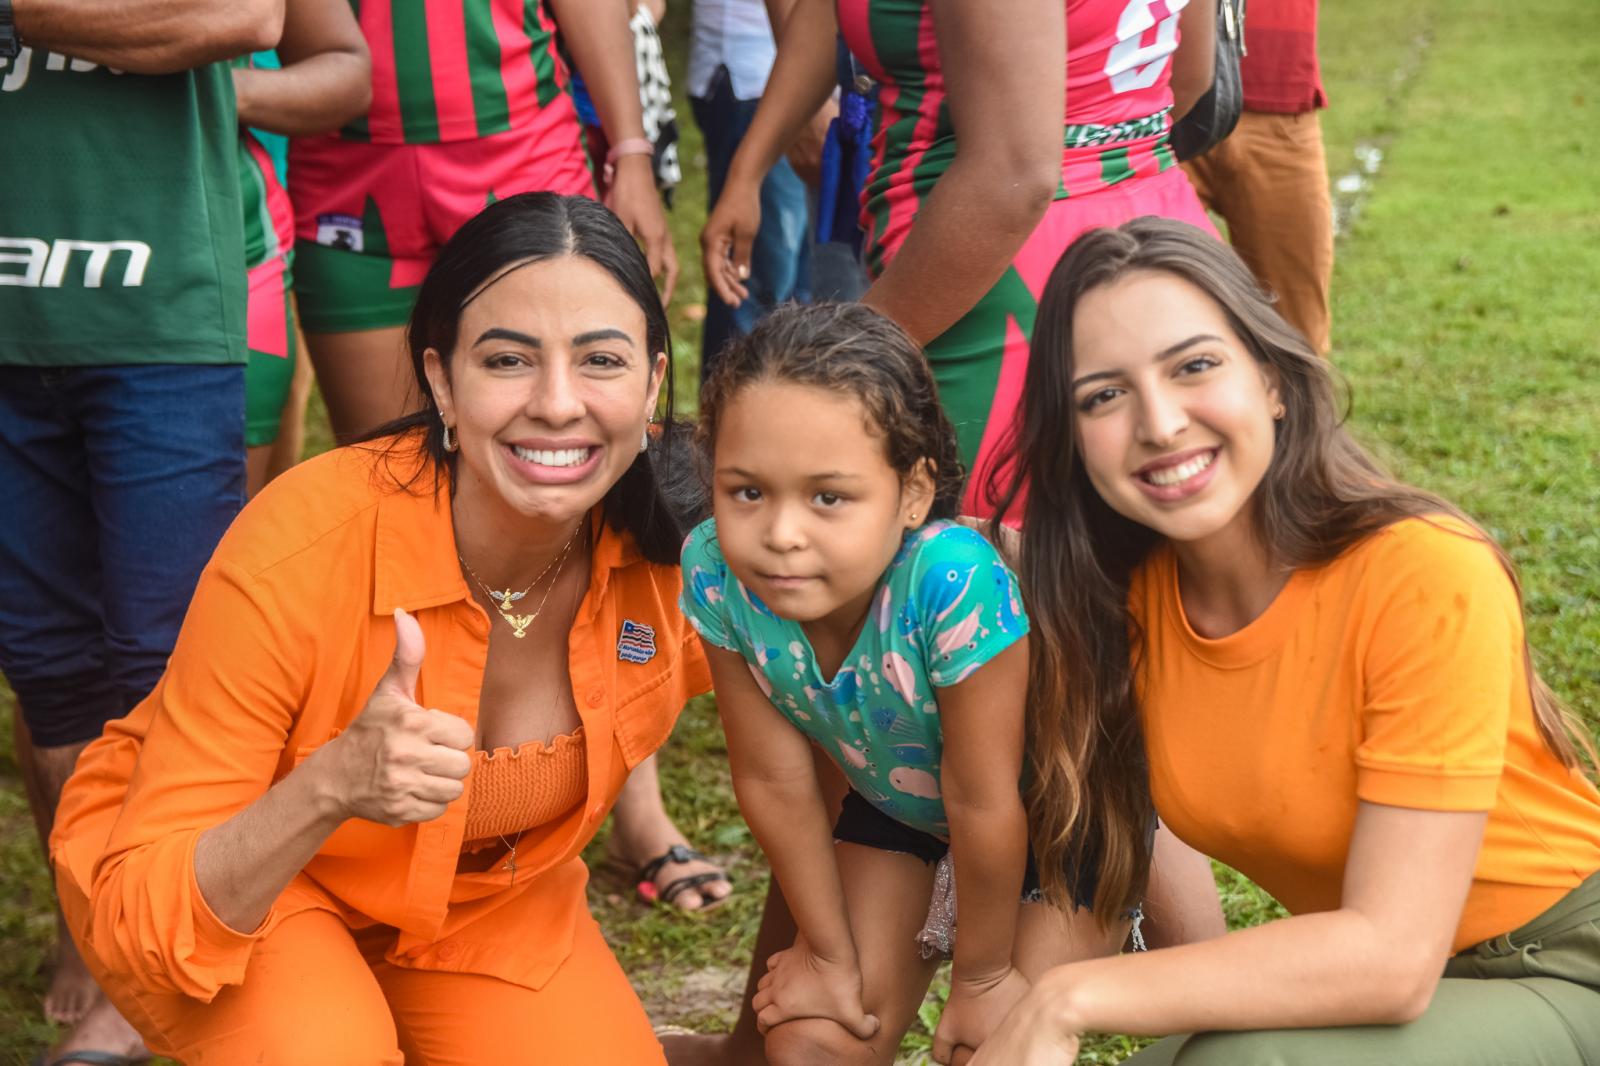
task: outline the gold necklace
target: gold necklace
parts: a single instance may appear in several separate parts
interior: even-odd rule
[[[524,638],[527,629],[543,610],[558,581],[564,561],[584,524],[580,521],[558,557],[547,565],[524,590],[518,592],[511,589],[496,590],[487,585],[458,553],[458,559],[465,570],[490,598],[500,615],[511,627],[516,638]],[[513,613],[513,605],[524,598],[550,571],[554,566],[557,573],[532,614],[520,615]]]
[[[516,850],[522,836],[526,831],[526,827],[520,830],[514,839],[508,842],[503,834],[496,834],[503,845],[507,847],[508,853],[504,862],[500,865],[499,869],[506,871],[510,874],[510,884],[514,885],[518,866],[516,862]]]
[[[521,830],[517,835],[515,839],[508,842],[503,834],[497,834],[501,842],[507,847],[509,852],[500,869],[510,872],[510,883],[514,885],[516,872],[518,868],[516,862],[516,848],[521,836],[525,830]]]

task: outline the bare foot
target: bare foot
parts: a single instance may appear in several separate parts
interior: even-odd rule
[[[762,1043],[758,1036],[754,1041],[740,1040],[733,1034],[702,1034],[671,1032],[660,1037],[669,1066],[766,1066]]]
[[[95,1050],[124,1056],[137,1060],[146,1060],[152,1056],[140,1036],[101,993],[74,1028],[60,1042],[50,1049],[45,1061],[53,1062],[60,1056],[73,1051]]]
[[[57,958],[50,986],[43,1000],[43,1011],[46,1018],[57,1025],[75,1025],[86,1015],[100,997],[100,992],[81,957],[65,926],[65,921],[57,910]]]

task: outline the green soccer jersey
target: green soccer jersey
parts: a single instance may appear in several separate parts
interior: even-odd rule
[[[150,76],[122,73],[60,55],[24,48],[15,60],[0,59],[0,320],[0,365],[48,367],[169,363],[224,364],[244,362],[246,291],[235,104],[228,64],[220,63],[177,74]]]

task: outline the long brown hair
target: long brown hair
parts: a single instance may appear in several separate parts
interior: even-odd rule
[[[1146,216],[1113,229],[1092,230],[1076,240],[1055,267],[1043,292],[1035,324],[1019,422],[1012,427],[1007,456],[988,486],[1002,515],[1026,492],[1020,580],[1036,637],[1031,661],[1029,739],[1034,775],[1027,802],[1042,886],[1053,902],[1071,899],[1061,866],[1095,859],[1087,848],[1099,842],[1100,883],[1094,906],[1103,923],[1139,900],[1148,877],[1149,857],[1144,841],[1152,811],[1136,703],[1135,679],[1140,638],[1126,604],[1131,573],[1162,540],[1158,533],[1113,511],[1090,483],[1077,443],[1072,336],[1075,310],[1085,293],[1137,271],[1161,271],[1187,281],[1212,298],[1252,357],[1275,370],[1284,411],[1270,465],[1252,499],[1254,531],[1270,559],[1291,569],[1325,564],[1362,539],[1403,518],[1449,515],[1463,522],[1496,553],[1521,601],[1516,569],[1498,543],[1457,508],[1435,494],[1397,481],[1381,468],[1343,427],[1347,410],[1330,367],[1282,317],[1230,246],[1186,223]],[[1594,761],[1594,745],[1535,672],[1525,639],[1523,664],[1543,742],[1570,769],[1581,767],[1579,747]]]

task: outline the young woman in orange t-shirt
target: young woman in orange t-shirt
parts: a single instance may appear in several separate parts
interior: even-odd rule
[[[1178,1035],[1136,1056],[1137,1063],[1592,1063],[1600,1046],[1600,796],[1584,772],[1566,717],[1531,667],[1514,570],[1492,539],[1445,500],[1388,478],[1344,429],[1331,374],[1304,339],[1284,323],[1231,249],[1183,223],[1147,218],[1081,237],[1060,261],[1045,290],[1026,382],[1013,499],[1027,483],[1021,577],[1035,628],[1034,693],[1087,731],[1138,718],[1145,731],[1153,801],[1164,823],[1189,845],[1233,865],[1278,896],[1292,917],[1160,952],[1078,962],[1047,973],[972,1061],[980,1066],[1071,1063],[1084,1031]],[[1041,832],[1064,831],[1097,813],[1090,790]],[[1071,744],[1033,755],[1042,771],[1078,772]]]

